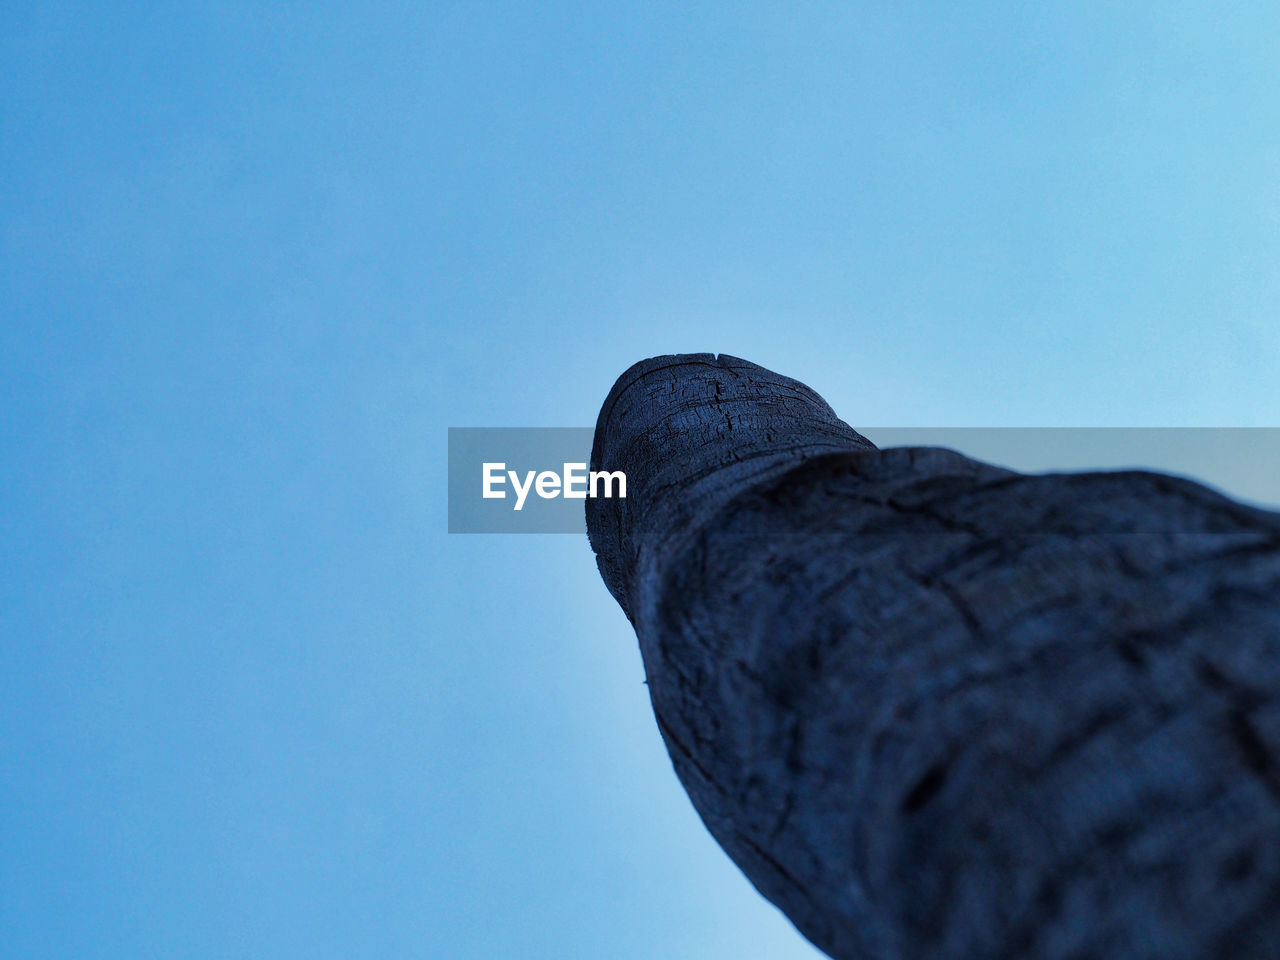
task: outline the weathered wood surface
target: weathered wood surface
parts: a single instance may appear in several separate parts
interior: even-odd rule
[[[874,449],[806,386],[739,359],[703,354],[654,358],[627,370],[609,394],[596,429],[592,468],[626,470],[628,498],[587,501],[589,534],[603,577],[637,631],[658,726],[683,784],[712,834],[758,888],[814,943],[838,960],[1014,960],[1156,960],[1280,958],[1280,516],[1237,504],[1194,483],[1146,472],[1024,476],[936,448]]]

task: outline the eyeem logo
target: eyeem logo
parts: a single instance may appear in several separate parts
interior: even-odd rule
[[[506,499],[508,494],[505,488],[508,481],[515,495],[513,510],[522,511],[531,489],[542,499],[553,499],[560,497],[571,499],[626,497],[626,477],[623,471],[588,471],[586,462],[564,462],[562,473],[546,470],[540,472],[528,470],[523,477],[515,470],[507,470],[506,462],[483,462],[482,467],[482,498],[487,499]]]
[[[594,430],[590,427],[451,427],[448,431],[448,525],[451,533],[520,534],[541,533],[586,534],[586,508],[594,504],[630,502],[626,498],[641,495],[615,463],[592,460]]]

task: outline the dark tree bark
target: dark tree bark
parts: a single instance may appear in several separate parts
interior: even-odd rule
[[[1156,960],[1280,957],[1280,516],[1239,505],[1192,482],[1147,472],[1023,476],[940,448],[875,449],[806,386],[739,359],[703,354],[654,358],[627,370],[606,399],[596,430],[592,469],[626,470],[628,498],[587,500],[589,534],[603,578],[638,634],[657,722],[680,779],[712,834],[759,889],[815,944],[838,960],[993,958]]]

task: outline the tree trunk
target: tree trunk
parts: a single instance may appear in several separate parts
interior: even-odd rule
[[[1280,945],[1280,516],[1240,505],[1191,482],[1144,471],[1024,476],[939,448],[878,449],[846,425],[809,387],[739,359],[701,354],[654,358],[631,367],[614,386],[597,421],[592,468],[626,471],[628,498],[587,500],[589,534],[604,581],[637,630],[657,722],[679,777],[709,830],[748,877],[812,942],[838,960],[1275,958]]]

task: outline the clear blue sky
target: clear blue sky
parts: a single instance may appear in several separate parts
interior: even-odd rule
[[[653,353],[701,350],[739,354],[809,382],[857,425],[1280,425],[1280,84],[1280,7],[1273,3],[843,4],[347,3],[4,4],[0,36],[0,953],[15,958],[554,958],[558,960],[796,960],[815,955],[709,840],[675,780],[650,715],[634,640],[579,537],[464,537],[445,534],[446,426],[591,425],[608,386],[629,363]]]

